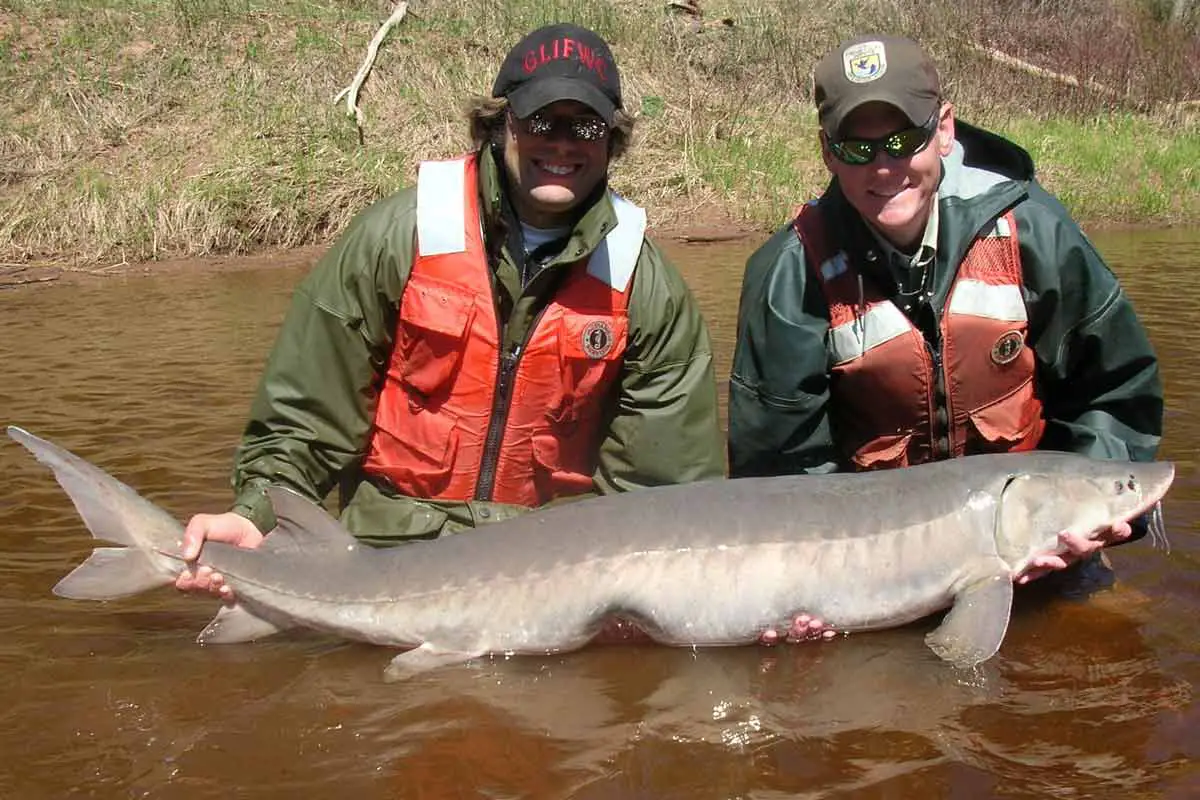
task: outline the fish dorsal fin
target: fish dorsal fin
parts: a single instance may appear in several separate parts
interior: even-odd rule
[[[321,506],[292,490],[281,487],[271,486],[266,489],[276,517],[277,526],[263,541],[262,550],[270,552],[309,552],[342,549],[355,545],[357,540]]]

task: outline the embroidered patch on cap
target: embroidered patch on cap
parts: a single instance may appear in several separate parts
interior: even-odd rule
[[[1023,348],[1023,334],[1019,331],[1008,331],[999,337],[993,345],[991,351],[991,359],[998,365],[1006,365],[1015,360],[1020,354]]]
[[[606,320],[597,320],[587,324],[584,328],[581,335],[581,346],[585,354],[592,359],[602,359],[612,351],[614,343],[614,333],[610,322]]]
[[[882,77],[887,72],[887,61],[885,48],[882,41],[867,41],[848,48],[843,52],[843,62],[845,78],[853,83],[866,83]]]

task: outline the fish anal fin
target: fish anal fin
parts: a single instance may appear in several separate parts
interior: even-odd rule
[[[992,657],[998,650],[1006,634],[1012,606],[1013,590],[1010,576],[1006,572],[988,575],[970,584],[957,594],[952,607],[939,627],[926,636],[926,643],[941,658],[959,667],[969,668]]]
[[[200,644],[228,644],[245,642],[267,637],[279,632],[287,627],[255,614],[240,603],[224,605],[204,630],[198,635],[197,640]]]
[[[484,651],[468,652],[445,650],[425,642],[424,644],[402,653],[393,658],[385,670],[384,677],[387,682],[395,682],[404,680],[425,672],[444,667],[460,664],[483,655]]]
[[[163,555],[135,548],[113,547],[94,548],[89,557],[55,585],[52,592],[61,597],[84,600],[107,600],[125,597],[172,583],[178,568],[176,562]]]

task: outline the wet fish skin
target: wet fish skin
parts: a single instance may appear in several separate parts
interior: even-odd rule
[[[711,646],[752,643],[764,629],[785,626],[796,612],[811,613],[844,632],[894,627],[951,606],[941,625],[926,638],[933,651],[956,666],[971,666],[995,655],[1006,632],[1012,597],[1011,577],[1035,554],[1056,548],[1059,530],[1085,531],[1156,508],[1175,476],[1172,464],[1098,461],[1068,454],[1042,452],[971,457],[890,472],[725,480],[649,489],[555,506],[440,540],[381,551],[359,543],[319,506],[287,490],[270,489],[279,526],[256,551],[207,542],[198,560],[223,574],[239,600],[221,610],[198,639],[208,643],[248,641],[290,627],[309,627],[353,639],[409,648],[388,666],[390,679],[488,653],[551,653],[586,645],[611,613],[633,617],[656,641],[672,645]],[[55,587],[56,595],[79,599],[109,599],[172,583],[181,566],[182,524],[103,470],[17,427],[8,434],[51,468],[95,538],[123,546],[100,548]]]

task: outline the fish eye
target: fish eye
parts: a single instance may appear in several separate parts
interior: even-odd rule
[[[1132,491],[1137,491],[1137,483],[1135,478],[1131,475],[1128,480],[1127,484],[1127,488]]]
[[[1118,480],[1114,482],[1114,487],[1117,494],[1122,494],[1125,489],[1125,485],[1122,481]]]

